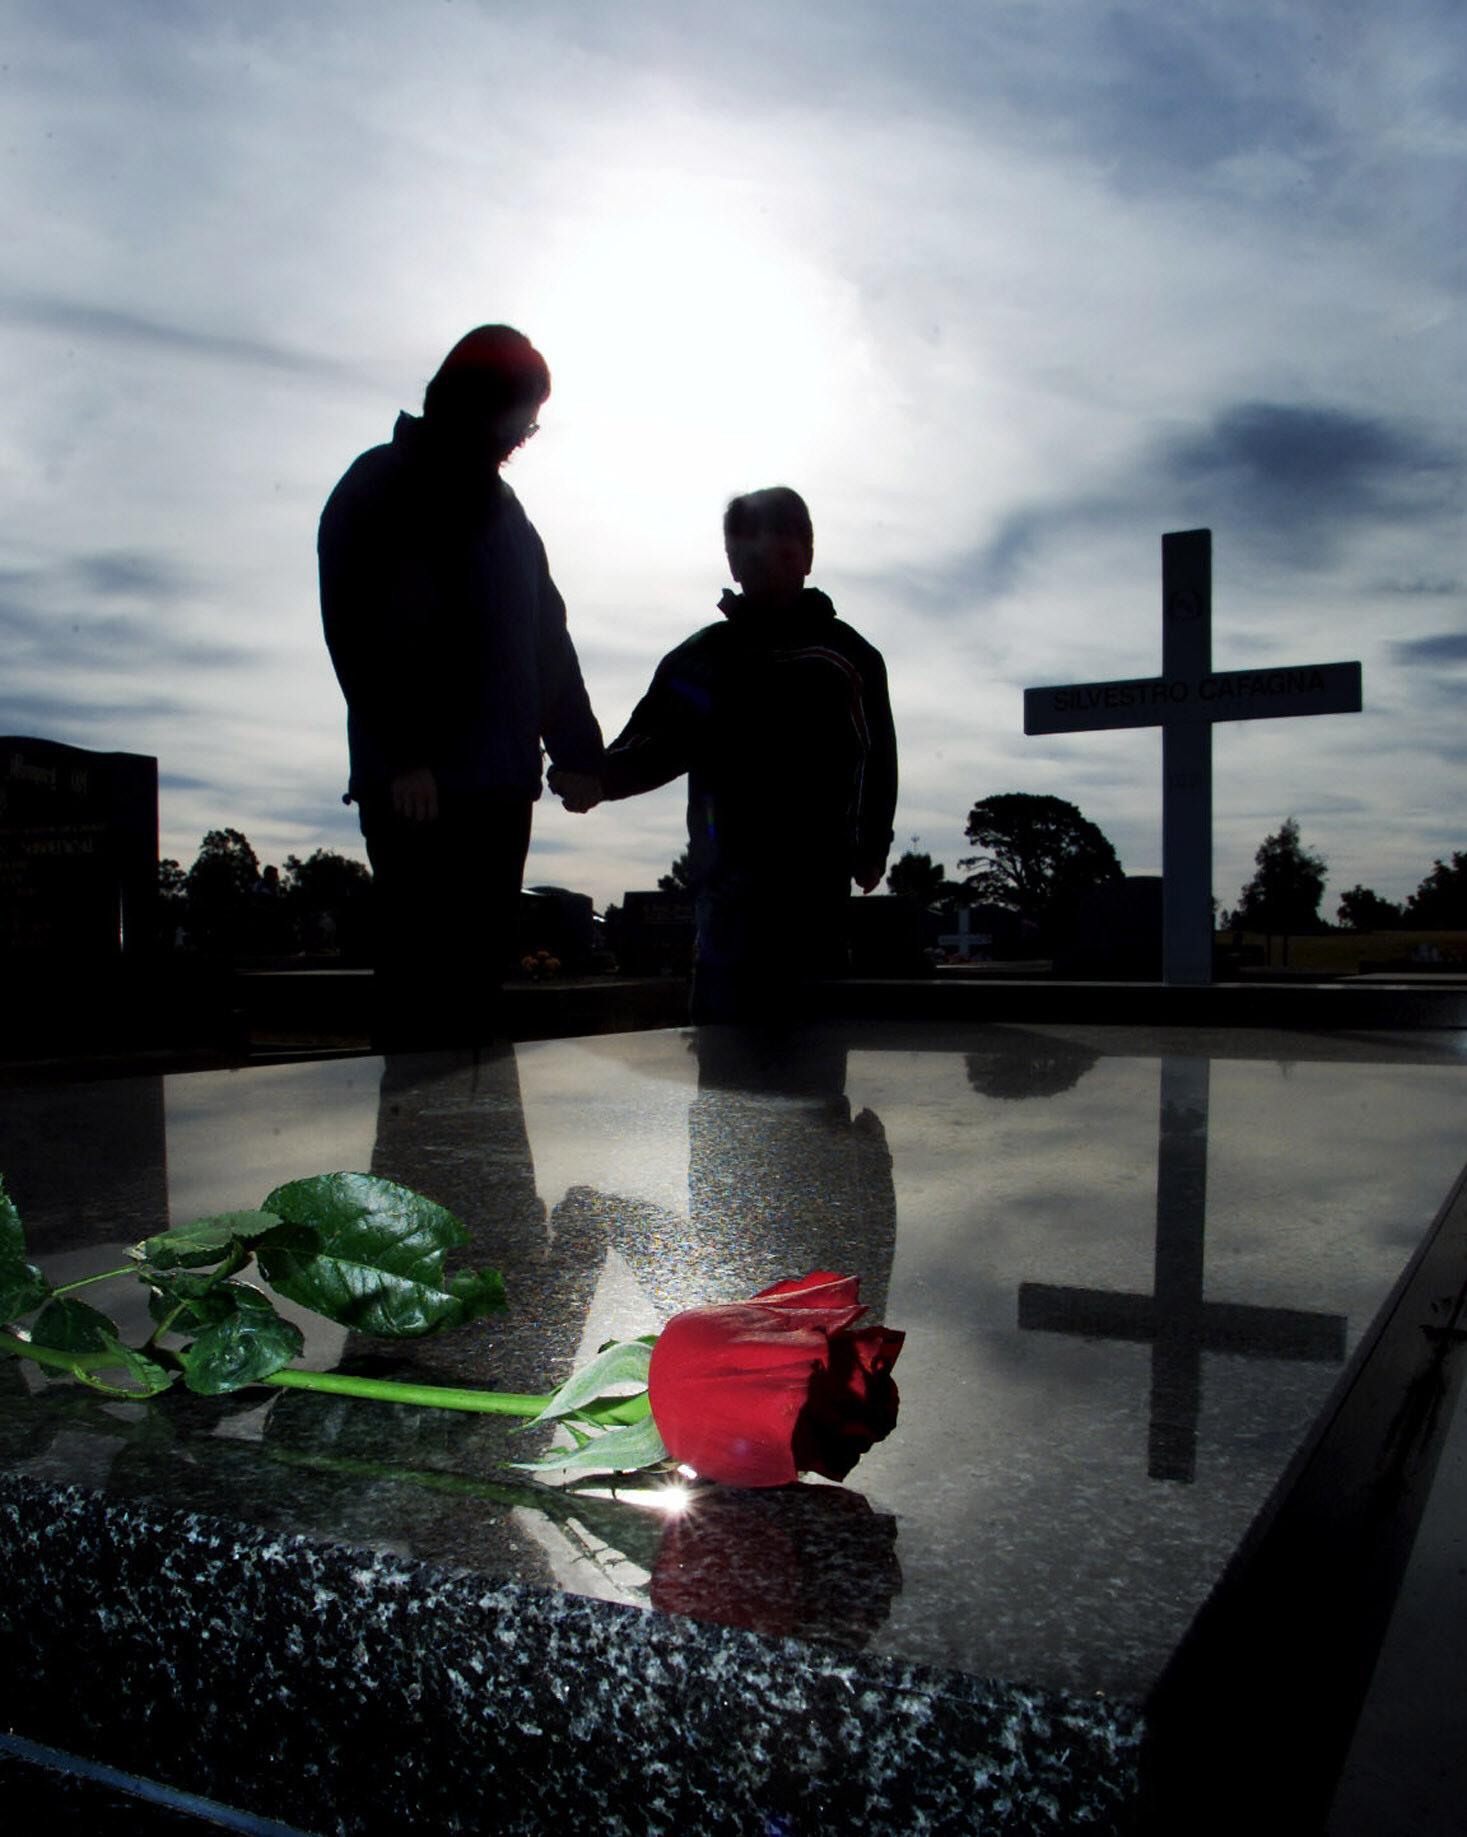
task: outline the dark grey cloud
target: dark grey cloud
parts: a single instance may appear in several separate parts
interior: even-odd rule
[[[1154,507],[1158,527],[1234,529],[1253,547],[1266,548],[1304,568],[1332,558],[1369,524],[1421,523],[1456,512],[1467,470],[1463,460],[1411,425],[1344,409],[1259,401],[1221,409],[1207,425],[1160,441],[1138,461],[1130,476],[1112,479],[1104,491],[1082,492],[1050,504],[1020,506],[1003,516],[983,542],[922,583],[922,597],[933,613],[966,615],[1010,591],[1027,565],[1060,543],[1134,517],[1138,506]],[[905,579],[882,576],[877,584],[900,590]],[[1419,591],[1450,591],[1432,581]]]
[[[188,716],[195,712],[194,704],[179,697],[141,691],[133,698],[83,696],[60,688],[52,690],[23,690],[0,693],[0,731],[104,750],[144,750],[127,736],[139,722]]]
[[[1239,404],[1220,413],[1209,427],[1176,438],[1160,454],[1164,469],[1190,501],[1221,506],[1250,524],[1281,534],[1322,539],[1325,531],[1366,516],[1421,517],[1443,509],[1461,480],[1462,463],[1407,426],[1337,408],[1257,401]]]
[[[1396,578],[1384,582],[1378,590],[1410,597],[1447,597],[1467,593],[1467,589],[1461,579],[1446,575],[1420,575],[1407,578]]]
[[[851,568],[823,569],[819,575],[839,606],[862,596],[881,598],[901,607],[905,613],[941,621],[956,617],[971,619],[975,611],[999,601],[1016,583],[1025,565],[1054,541],[1112,508],[1093,498],[1074,498],[1060,505],[1022,507],[1001,517],[990,535],[940,566],[907,566],[863,571]]]
[[[1408,667],[1431,667],[1467,663],[1467,632],[1449,632],[1394,643],[1391,648],[1396,661]]]
[[[195,635],[183,627],[195,589],[169,559],[140,552],[97,552],[36,569],[12,570],[0,576],[0,642],[13,672],[32,662],[58,674],[127,671],[149,679],[176,671],[228,669],[249,660],[255,653],[232,641]],[[112,611],[109,604],[121,598],[145,602],[139,610]]]
[[[327,381],[367,387],[370,380],[364,374],[331,358],[252,337],[176,324],[109,307],[96,306],[59,297],[36,295],[0,295],[0,320],[34,327],[60,336],[161,353],[268,370]]]
[[[169,560],[142,552],[115,551],[89,554],[77,558],[69,564],[83,590],[104,597],[144,597],[156,602],[177,599],[187,592],[187,584],[179,570]]]

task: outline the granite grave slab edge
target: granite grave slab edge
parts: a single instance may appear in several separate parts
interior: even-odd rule
[[[1136,1707],[824,1648],[302,1538],[168,1507],[5,1474],[0,1477],[0,1620],[5,1646],[3,1705],[8,1725],[25,1736],[314,1830],[347,1833],[392,1829],[812,1831],[857,1819],[863,1831],[1119,1831],[1129,1828],[1141,1726]]]

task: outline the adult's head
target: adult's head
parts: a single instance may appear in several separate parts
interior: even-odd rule
[[[808,507],[798,493],[786,486],[774,486],[732,498],[724,515],[724,539],[731,572],[749,599],[771,605],[791,598],[800,590],[813,565],[813,526]]]
[[[471,330],[450,350],[424,392],[423,412],[425,421],[439,443],[465,457],[479,457],[497,467],[535,431],[536,414],[551,392],[550,374],[544,358],[521,332],[504,325],[484,325]]]

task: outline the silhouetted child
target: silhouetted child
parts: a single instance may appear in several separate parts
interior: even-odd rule
[[[605,796],[624,799],[688,773],[689,870],[697,901],[693,1020],[773,1020],[789,1014],[796,984],[807,977],[841,973],[847,961],[846,917],[853,878],[868,893],[881,882],[891,842],[896,790],[896,746],[881,653],[837,617],[828,596],[804,584],[813,564],[813,531],[808,508],[797,493],[782,485],[737,497],[726,508],[724,531],[729,566],[743,593],[725,592],[719,604],[724,619],[697,632],[664,658],[625,729],[607,752]]]

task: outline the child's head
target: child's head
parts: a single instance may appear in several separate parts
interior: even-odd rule
[[[813,527],[808,507],[798,493],[783,485],[739,495],[728,504],[724,519],[725,546],[732,575],[750,598],[772,604],[791,598],[800,590],[813,565]]]

